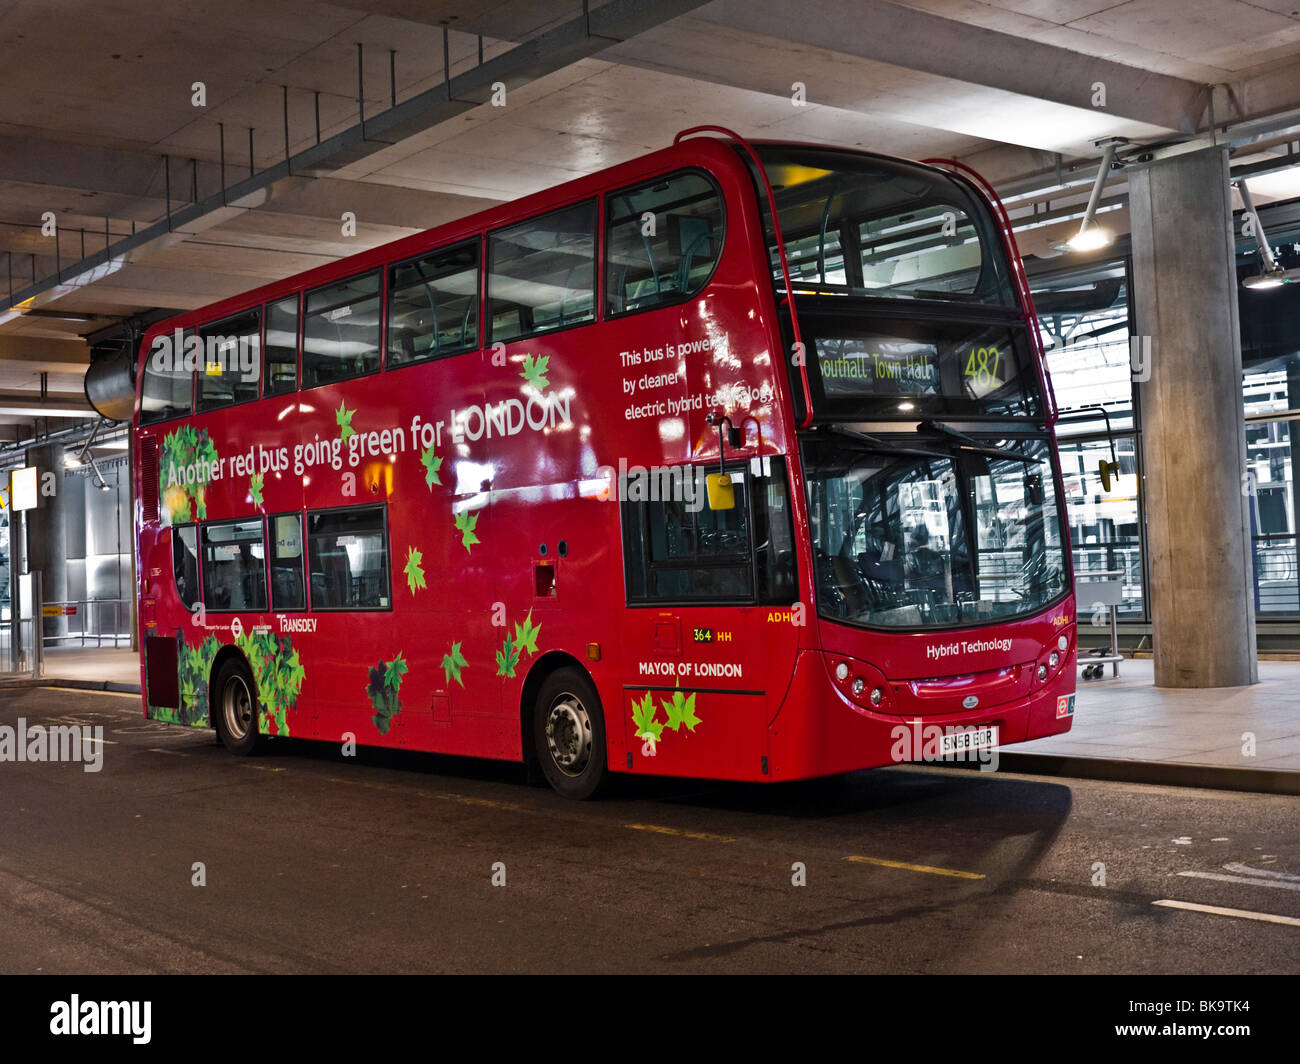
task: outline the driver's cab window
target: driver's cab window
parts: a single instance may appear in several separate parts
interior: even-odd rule
[[[631,467],[617,487],[622,509],[628,602],[719,602],[789,604],[797,599],[792,518],[784,458],[758,458],[742,466],[727,467],[734,488],[734,508],[710,509],[705,478],[718,467]]]

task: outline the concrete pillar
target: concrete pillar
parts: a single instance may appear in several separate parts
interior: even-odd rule
[[[1156,686],[1217,687],[1252,684],[1258,680],[1248,504],[1242,483],[1246,466],[1237,285],[1235,274],[1227,151],[1212,149],[1178,156],[1132,172],[1129,177],[1137,334],[1151,337],[1151,373],[1140,389],[1149,582]]]
[[[65,448],[57,443],[27,449],[27,464],[38,468],[38,482],[44,489],[47,472],[53,472],[55,489],[53,493],[40,492],[37,508],[26,512],[27,555],[29,571],[42,571],[42,594],[44,602],[62,601],[68,598],[67,566],[66,561],[68,496],[63,474]],[[67,625],[63,617],[45,619],[43,626],[45,636],[52,638],[66,633]]]

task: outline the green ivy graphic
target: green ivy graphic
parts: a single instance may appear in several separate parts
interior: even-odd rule
[[[388,734],[393,718],[402,710],[399,695],[402,680],[409,668],[400,651],[392,661],[380,661],[369,669],[369,681],[366,692],[376,713],[370,719],[381,735]]]
[[[405,566],[403,571],[407,578],[408,587],[413,595],[417,590],[426,588],[426,580],[424,571],[422,567],[422,553],[413,547],[409,547]]]
[[[206,430],[196,430],[193,426],[187,425],[166,434],[161,441],[159,479],[162,492],[160,514],[163,524],[174,524],[206,519],[206,492],[207,480],[184,481],[186,467],[217,467],[219,460],[218,452]]]
[[[655,742],[659,740],[665,725],[655,719],[657,710],[650,692],[646,692],[643,700],[639,703],[633,700],[633,721],[636,728],[636,737]]]
[[[279,638],[269,631],[243,632],[234,643],[244,654],[252,670],[258,690],[259,705],[259,730],[266,734],[289,736],[287,713],[294,708],[305,677],[305,672],[298,654],[287,637]],[[275,725],[275,731],[270,731],[270,724]]]
[[[255,473],[250,478],[250,486],[249,493],[254,505],[259,507],[263,505],[264,474],[260,473]]]
[[[444,671],[448,684],[453,680],[463,688],[464,687],[461,672],[468,664],[462,653],[462,642],[454,642],[451,646],[449,653],[445,654],[442,659],[441,666]]]
[[[549,387],[548,373],[549,355],[535,356],[525,354],[523,361],[523,368],[520,376],[540,392]]]
[[[210,722],[209,713],[209,684],[213,661],[220,648],[220,644],[214,636],[209,635],[200,643],[192,645],[184,643],[183,636],[178,656],[178,677],[180,688],[180,703],[179,708],[151,707],[151,717],[171,723],[206,727]]]
[[[421,452],[421,462],[426,471],[426,484],[430,491],[435,484],[441,485],[439,473],[443,459],[435,454],[435,446],[431,445]]]
[[[455,515],[455,528],[462,533],[462,544],[468,553],[471,553],[471,546],[480,542],[475,531],[478,518],[477,514],[462,513]]]
[[[347,409],[344,402],[341,401],[340,406],[336,412],[336,424],[340,429],[340,436],[342,441],[346,442],[350,436],[354,435],[355,431],[351,424],[352,418],[356,411]]]

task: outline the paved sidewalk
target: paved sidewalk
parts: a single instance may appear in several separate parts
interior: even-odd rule
[[[110,684],[119,690],[124,686],[138,692],[140,683],[140,660],[138,652],[128,648],[98,648],[63,647],[45,649],[43,680],[49,681],[60,680],[101,685]]]
[[[1156,688],[1153,683],[1153,663],[1149,658],[1122,661],[1119,679],[1111,679],[1109,665],[1103,680],[1079,681],[1074,725],[1070,733],[1010,747],[1008,752],[1190,765],[1205,765],[1233,769],[1300,772],[1300,661],[1260,661],[1260,683],[1246,687],[1207,689]],[[1254,735],[1255,757],[1243,754],[1244,732]]]

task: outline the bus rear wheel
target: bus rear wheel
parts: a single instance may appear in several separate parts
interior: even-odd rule
[[[605,724],[598,696],[589,678],[578,669],[564,668],[553,673],[541,684],[533,716],[534,746],[543,772],[551,786],[561,795],[579,801],[595,795],[607,778]]]
[[[211,696],[211,710],[215,726],[223,744],[231,753],[244,756],[254,753],[262,745],[258,725],[258,706],[255,683],[247,665],[241,660],[232,658],[223,664],[210,688]]]

